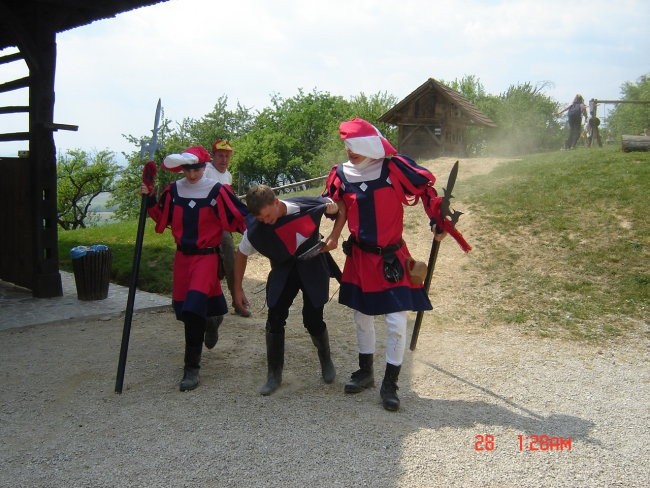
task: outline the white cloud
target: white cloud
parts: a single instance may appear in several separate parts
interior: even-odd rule
[[[210,0],[172,0],[59,34],[55,122],[79,124],[79,132],[55,132],[57,148],[109,148],[117,152],[134,150],[120,134],[144,135],[150,131],[156,102],[161,97],[166,117],[179,122],[188,117],[197,118],[212,110],[217,99],[225,94],[233,108],[236,102],[259,110],[269,105],[272,93],[290,98],[301,88],[310,92],[313,88],[343,96],[387,92],[402,98],[431,77],[450,81],[468,74],[476,75],[490,94],[503,93],[511,84],[552,82],[547,94],[562,103],[570,100],[577,91],[589,98],[619,98],[621,85],[650,71],[649,41],[650,7],[644,0],[625,0],[614,5],[605,1],[462,0],[451,2],[431,2],[427,0],[333,0],[326,2],[243,0],[226,4]],[[0,143],[0,154],[7,153]]]

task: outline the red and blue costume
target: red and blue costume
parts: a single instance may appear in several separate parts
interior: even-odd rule
[[[380,392],[385,410],[397,410],[400,404],[396,394],[397,381],[404,355],[407,324],[407,311],[431,310],[432,306],[423,285],[412,284],[405,270],[410,253],[403,237],[404,205],[416,205],[420,200],[429,219],[429,225],[451,234],[466,251],[470,247],[440,210],[442,200],[434,188],[435,176],[406,156],[400,155],[372,124],[362,119],[356,118],[339,124],[339,133],[345,144],[349,160],[332,168],[328,177],[323,195],[345,202],[350,237],[343,246],[346,259],[342,275],[339,302],[353,309],[359,354],[359,370],[353,373],[345,388],[345,393],[357,393],[374,384],[373,359],[376,347],[374,316],[384,314],[387,326],[386,341],[386,371]]]
[[[149,199],[148,213],[156,222],[155,231],[161,233],[169,226],[177,246],[177,250],[174,258],[172,299],[177,318],[182,321],[182,314],[187,311],[204,318],[227,313],[227,306],[218,277],[214,271],[218,265],[219,255],[217,251],[223,232],[243,232],[245,228],[244,219],[248,211],[228,186],[203,178],[198,184],[190,185],[184,180],[173,182],[164,189],[158,202],[153,198]]]
[[[412,284],[405,272],[397,282],[387,281],[384,272],[384,255],[378,251],[394,248],[393,254],[404,270],[406,259],[411,256],[403,237],[403,206],[407,197],[415,201],[420,198],[430,219],[436,219],[440,200],[433,187],[434,177],[428,170],[419,166],[403,155],[377,162],[373,165],[346,175],[346,163],[335,166],[331,171],[326,185],[327,193],[336,200],[341,198],[347,206],[348,227],[353,244],[344,265],[339,302],[368,315],[377,315],[406,310],[431,310],[431,304],[422,286]],[[371,248],[376,248],[378,252],[372,252]]]

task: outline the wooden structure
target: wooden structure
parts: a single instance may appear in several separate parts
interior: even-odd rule
[[[54,107],[54,85],[56,62],[56,34],[98,20],[113,17],[119,13],[166,1],[118,0],[0,0],[0,51],[5,51],[0,58],[0,64],[25,63],[29,75],[15,80],[0,80],[0,93],[9,93],[23,89],[28,90],[28,105],[0,106],[0,116],[27,112],[29,121],[24,131],[0,134],[0,142],[15,141],[29,141],[29,150],[20,157],[0,157],[0,218],[3,228],[0,234],[0,279],[32,290],[33,296],[44,298],[63,295],[59,268],[57,222],[56,151],[52,132],[60,129],[76,131],[76,126],[55,123],[53,119]]]
[[[429,79],[382,116],[381,121],[398,127],[398,150],[415,158],[432,158],[444,155],[463,156],[467,153],[464,138],[465,129],[469,126],[488,127],[496,127],[495,123],[458,92],[440,83],[433,78]]]
[[[638,151],[650,151],[650,136],[638,135],[640,136],[630,135],[622,135],[622,148],[623,152]]]

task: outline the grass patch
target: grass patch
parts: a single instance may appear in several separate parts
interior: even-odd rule
[[[497,167],[491,174],[475,177],[462,184],[464,197],[481,221],[481,246],[487,258],[476,265],[494,278],[504,292],[501,303],[489,305],[493,319],[510,324],[520,324],[530,331],[546,336],[564,336],[579,339],[597,339],[621,335],[635,323],[642,323],[647,330],[650,281],[650,228],[649,221],[650,153],[623,153],[618,148],[608,147],[601,149],[582,149],[535,155]]]
[[[80,245],[105,244],[112,250],[112,260],[111,281],[124,286],[129,286],[137,233],[137,222],[120,222],[70,231],[59,231],[59,247],[60,269],[72,272],[72,262],[69,251],[74,247]],[[139,271],[138,288],[150,292],[165,294],[171,294],[171,274],[175,245],[169,231],[158,235],[154,230],[154,223],[149,218],[146,224]]]

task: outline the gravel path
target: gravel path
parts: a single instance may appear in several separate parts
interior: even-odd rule
[[[230,317],[216,348],[204,354],[201,386],[193,392],[181,393],[176,390],[181,374],[181,328],[169,311],[139,313],[135,316],[124,393],[113,393],[122,322],[120,318],[59,323],[0,332],[3,392],[0,408],[2,487],[49,487],[330,486],[425,487],[508,486],[646,487],[650,472],[646,447],[649,421],[647,350],[639,346],[599,349],[515,336],[509,331],[430,329],[422,332],[416,353],[408,353],[400,383],[401,411],[392,414],[381,409],[377,388],[350,397],[342,394],[343,384],[356,365],[349,324],[330,325],[338,379],[333,385],[324,385],[320,379],[315,351],[301,325],[294,322],[289,325],[284,385],[276,394],[264,398],[255,391],[264,380],[263,319]],[[518,435],[560,437],[566,441],[532,444],[543,451],[520,451]],[[493,435],[494,450],[476,451],[478,435]],[[477,447],[491,448],[489,441]]]

